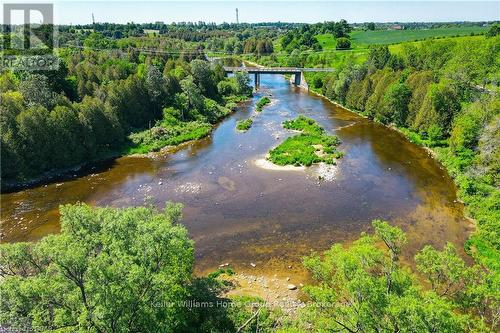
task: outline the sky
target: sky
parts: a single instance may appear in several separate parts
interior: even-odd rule
[[[54,1],[54,15],[56,24],[88,24],[92,22],[92,12],[96,22],[105,22],[122,23],[133,22],[140,23],[161,21],[166,23],[177,22],[195,22],[200,21],[221,23],[226,22],[235,22],[235,9],[239,8],[239,22],[298,22],[311,23],[344,19],[350,22],[424,22],[437,21],[441,22],[454,21],[485,21],[500,20],[500,1],[380,1],[314,1],[310,0],[292,1],[183,1],[91,1],[66,0],[68,1]],[[13,17],[14,23],[21,23]],[[14,3],[23,1],[4,1]],[[22,20],[20,15],[17,19]],[[46,3],[51,1],[40,1]],[[37,2],[32,0],[27,2]]]

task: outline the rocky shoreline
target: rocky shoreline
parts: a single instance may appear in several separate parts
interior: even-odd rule
[[[225,276],[224,280],[232,283],[235,287],[227,292],[225,296],[256,296],[261,298],[265,301],[265,305],[272,308],[279,307],[287,314],[295,313],[299,309],[306,305],[300,298],[304,296],[301,290],[303,283],[297,285],[293,284],[290,277],[284,278],[277,277],[275,273],[273,277],[268,277],[260,275],[254,275],[242,273],[238,273],[230,276]]]

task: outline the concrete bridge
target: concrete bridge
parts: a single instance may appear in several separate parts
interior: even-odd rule
[[[303,73],[306,72],[332,72],[335,70],[332,68],[310,68],[288,67],[248,67],[244,66],[238,67],[234,67],[224,66],[225,73],[245,72],[249,74],[255,74],[255,85],[258,86],[260,85],[260,74],[292,74],[294,77],[293,83],[297,86],[307,86]]]

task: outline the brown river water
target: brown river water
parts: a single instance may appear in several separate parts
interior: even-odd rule
[[[324,99],[292,86],[280,75],[262,75],[260,89],[252,101],[242,104],[237,111],[216,127],[210,137],[183,145],[170,152],[148,157],[129,156],[103,163],[90,172],[66,181],[1,195],[2,242],[34,240],[59,231],[58,205],[85,201],[91,205],[122,207],[140,205],[146,202],[162,207],[167,200],[185,204],[184,223],[195,242],[197,272],[212,270],[222,263],[228,263],[239,271],[257,273],[282,272],[292,265],[297,274],[301,274],[300,259],[314,250],[325,250],[336,242],[349,242],[370,229],[370,220],[382,218],[402,227],[408,234],[409,243],[404,256],[409,259],[426,244],[441,246],[449,241],[461,248],[471,228],[463,214],[463,206],[456,201],[456,189],[451,179],[438,163],[425,150],[410,143],[397,132],[363,118]],[[293,133],[283,129],[281,123],[300,114],[313,118],[328,131],[338,136],[342,142],[339,148],[346,156],[319,181],[318,177],[319,167],[315,166],[302,171],[268,170],[256,165],[255,161],[264,157],[269,150]],[[257,115],[254,110],[255,101],[264,94],[271,94],[272,103]],[[244,134],[235,131],[236,121],[255,116],[252,128]]]

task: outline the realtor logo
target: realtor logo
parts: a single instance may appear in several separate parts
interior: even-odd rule
[[[4,50],[20,49],[25,50],[35,48],[40,49],[44,49],[51,52],[54,47],[55,33],[53,15],[53,4],[43,3],[8,3],[3,5],[3,25],[6,33],[10,33],[21,32],[22,39],[22,43],[13,43],[13,38],[4,38]],[[42,20],[38,22],[31,22],[31,16],[32,12],[37,12],[41,14]],[[23,14],[23,22],[15,25],[13,21],[14,15]]]
[[[47,3],[3,3],[3,45],[0,69],[4,67],[10,68],[16,70],[50,70],[57,69],[58,65],[58,61],[57,57],[53,56],[53,51],[56,46],[57,39],[56,30],[54,23],[54,17],[53,4]]]

